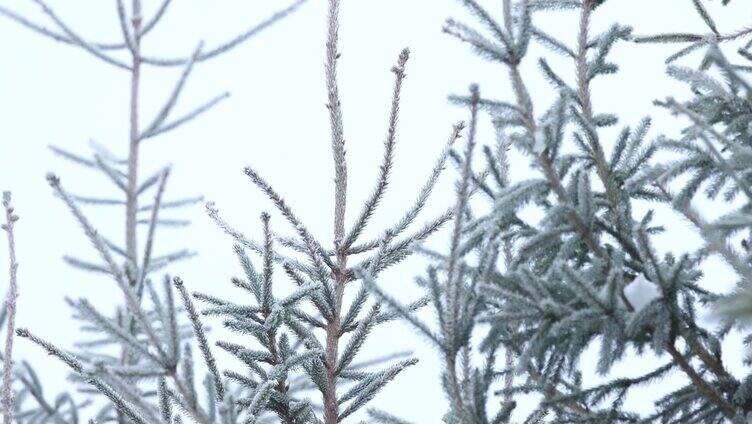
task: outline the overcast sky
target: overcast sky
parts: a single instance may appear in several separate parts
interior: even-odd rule
[[[221,92],[230,90],[232,97],[207,115],[168,135],[144,142],[141,173],[146,176],[167,162],[174,166],[167,193],[170,198],[200,194],[215,202],[229,222],[251,235],[259,234],[259,213],[273,208],[242,174],[243,166],[253,165],[287,200],[305,222],[324,241],[331,242],[332,164],[323,75],[326,1],[310,0],[299,12],[219,59],[197,67],[181,99],[180,111],[186,111]],[[45,147],[52,143],[76,152],[87,153],[90,138],[123,155],[127,150],[129,74],[99,61],[85,52],[45,39],[0,16],[0,174],[0,189],[12,189],[20,221],[17,227],[20,291],[18,323],[62,346],[70,346],[78,331],[63,298],[86,296],[105,309],[119,301],[118,289],[109,281],[70,269],[61,259],[63,254],[92,255],[88,242],[62,203],[53,197],[43,176],[53,170],[73,193],[84,195],[112,193],[106,180],[52,155]],[[385,131],[392,81],[391,68],[403,46],[411,49],[401,111],[395,172],[388,196],[370,228],[372,233],[395,220],[423,183],[454,122],[467,118],[466,111],[446,103],[447,94],[465,92],[470,82],[478,82],[485,97],[509,98],[505,69],[480,59],[440,30],[447,16],[472,21],[455,0],[342,0],[340,77],[350,174],[349,197],[354,206],[369,194],[377,173]],[[619,114],[621,125],[634,125],[648,113],[656,118],[652,134],[676,131],[676,125],[650,102],[685,89],[664,76],[663,59],[674,50],[626,43],[614,49],[614,57],[623,72],[595,84],[595,109]],[[191,1],[174,2],[162,26],[145,39],[143,49],[153,55],[187,56],[202,38],[210,47],[234,35],[287,2],[277,1]],[[420,423],[438,423],[443,411],[437,357],[410,328],[399,324],[379,328],[367,346],[370,355],[396,350],[413,349],[422,360],[377,397],[374,406],[390,407],[393,413]],[[191,289],[211,292],[221,297],[234,295],[228,278],[242,273],[234,258],[231,240],[210,222],[200,205],[172,216],[193,219],[190,230],[164,229],[158,237],[157,253],[185,247],[199,251],[199,256],[170,270],[182,276]],[[640,33],[704,31],[688,0],[611,0],[595,15],[594,29],[605,29],[616,20]],[[98,41],[115,40],[119,34],[114,1],[50,0],[52,7],[81,34]],[[144,69],[142,113],[147,119],[160,107],[180,69]],[[18,357],[30,359],[41,371],[50,395],[65,385],[66,368],[23,341],[18,343]],[[422,269],[421,261],[410,261],[381,277],[380,285],[407,301],[420,295],[411,281]],[[523,68],[540,111],[554,93],[538,74],[534,58],[546,53],[536,47]],[[729,11],[719,7],[720,1],[709,2],[724,32],[749,24],[750,9],[742,0]],[[576,35],[576,19],[569,13],[543,15],[538,24],[571,44]],[[92,220],[113,239],[122,239],[124,216],[119,209],[90,210]],[[424,218],[429,220],[452,202],[451,173],[447,173]],[[690,246],[698,240],[677,220],[664,245]],[[42,23],[44,17],[32,1],[0,0],[1,5],[16,9]],[[489,121],[483,120],[480,143],[493,143]],[[501,0],[484,0],[489,10],[500,17]],[[651,395],[646,393],[631,404],[644,412]],[[570,63],[555,61],[562,73],[571,76]],[[289,230],[277,215],[272,223],[280,232]],[[628,373],[639,365],[626,362],[618,371]],[[729,360],[740,368],[739,350]],[[7,257],[5,243],[1,243],[0,257]]]

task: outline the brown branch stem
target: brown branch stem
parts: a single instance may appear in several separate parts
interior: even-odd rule
[[[676,348],[673,341],[666,344],[666,350],[672,358],[682,370],[690,379],[696,388],[704,397],[717,406],[726,418],[733,420],[736,415],[734,408],[711,386],[695,371],[686,359]]]
[[[332,319],[327,322],[326,331],[326,350],[325,354],[327,373],[327,386],[323,392],[324,420],[325,424],[336,424],[339,420],[339,406],[337,396],[337,363],[339,351],[339,340],[341,336],[341,310],[345,287],[347,280],[347,249],[344,245],[345,230],[344,226],[346,205],[347,174],[341,106],[337,82],[337,62],[339,57],[338,44],[338,29],[339,0],[329,0],[328,27],[326,50],[326,63],[325,68],[332,141],[332,147],[335,171],[334,246],[336,254],[336,265],[333,271],[334,295],[334,308]]]

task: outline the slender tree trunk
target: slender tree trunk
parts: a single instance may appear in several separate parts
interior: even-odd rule
[[[338,266],[343,266],[338,271],[334,279],[335,285],[335,294],[336,308],[333,319],[328,324],[326,330],[327,334],[326,345],[326,356],[327,376],[328,386],[324,394],[325,424],[334,424],[338,422],[339,409],[336,389],[337,381],[337,369],[338,349],[340,334],[340,315],[345,283],[344,265],[346,264],[346,257],[342,259],[338,259]]]
[[[453,353],[450,355],[445,356],[445,365],[447,369],[446,374],[447,372],[448,385],[451,392],[451,397],[450,401],[454,403],[454,408],[460,420],[464,420],[465,408],[462,392],[457,374],[456,355]]]
[[[126,250],[132,264],[137,264],[137,216],[138,203],[137,194],[138,175],[139,133],[138,107],[139,103],[140,69],[141,65],[140,50],[141,15],[139,1],[135,0],[133,4],[133,16],[132,21],[133,41],[130,104],[130,126],[129,143],[126,203]],[[134,280],[136,276],[131,276]]]
[[[133,38],[132,43],[131,85],[130,89],[129,146],[127,167],[126,216],[125,234],[126,240],[126,252],[128,256],[129,268],[126,274],[132,288],[139,279],[139,271],[137,270],[138,258],[137,233],[138,189],[139,128],[138,112],[139,102],[141,59],[140,54],[141,26],[142,22],[140,0],[132,0],[132,16],[131,25]],[[127,365],[129,361],[129,350],[123,346],[121,360],[121,364]],[[118,411],[118,424],[125,424],[125,416]],[[129,325],[131,319],[126,319],[125,324]]]
[[[338,91],[337,76],[337,61],[339,57],[338,44],[338,30],[339,0],[329,0],[325,71],[332,140],[332,146],[335,174],[334,244],[337,260],[336,268],[333,272],[333,280],[335,295],[333,317],[327,324],[326,351],[327,380],[328,384],[323,395],[325,424],[334,424],[338,422],[339,408],[336,389],[337,381],[337,370],[338,348],[341,328],[341,319],[340,314],[347,276],[347,247],[343,245],[345,234],[344,224],[345,220],[347,181],[347,166],[345,158],[345,145],[341,105]]]

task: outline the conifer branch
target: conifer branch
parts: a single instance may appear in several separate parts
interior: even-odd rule
[[[50,173],[47,178],[50,185],[63,200],[69,208],[84,230],[88,238],[100,255],[102,259],[108,267],[116,282],[123,293],[127,307],[132,315],[133,314],[141,325],[153,345],[164,358],[165,353],[162,350],[154,329],[140,305],[140,301],[133,287],[127,279],[126,275],[114,261],[107,247],[97,231],[90,223],[69,195],[63,188],[58,177]]]
[[[51,20],[59,28],[70,43],[79,47],[101,60],[122,69],[131,70],[131,67],[127,64],[106,54],[98,47],[85,40],[75,32],[59,18],[55,12],[42,0],[33,0]],[[47,35],[52,35],[44,31],[39,31]]]
[[[136,410],[115,391],[100,378],[95,376],[86,370],[81,362],[76,357],[64,352],[52,344],[34,335],[24,328],[19,328],[15,333],[20,337],[27,338],[47,351],[49,355],[56,357],[66,364],[75,372],[83,377],[86,382],[94,387],[110,400],[118,410],[134,422],[138,424],[149,424],[142,416],[142,413]]]
[[[395,75],[395,79],[386,140],[384,144],[384,157],[380,169],[379,177],[375,188],[371,195],[364,204],[363,209],[357,219],[344,241],[342,248],[347,250],[354,243],[365,227],[386,190],[393,162],[396,139],[397,123],[398,119],[402,84],[406,76],[405,70],[406,64],[409,58],[409,49],[404,49],[401,53],[397,63],[391,70]]]
[[[295,0],[286,7],[277,11],[267,18],[260,22],[253,25],[233,38],[201,53],[194,60],[190,57],[182,58],[163,58],[146,56],[142,57],[143,63],[155,66],[166,67],[183,66],[190,61],[193,60],[198,63],[214,58],[230,51],[246,42],[266,29],[271,27],[278,22],[292,14],[309,0]],[[144,33],[147,28],[152,29],[148,26],[144,26]],[[158,19],[157,14],[154,19]]]
[[[214,385],[216,392],[216,401],[221,402],[224,397],[224,386],[213,355],[209,347],[204,330],[194,306],[185,288],[184,284],[180,278],[176,277],[172,280],[180,295],[194,329],[194,332],[206,364],[214,380]]]
[[[158,223],[158,215],[159,211],[162,206],[162,198],[170,171],[167,167],[163,172],[159,183],[152,207],[149,222],[149,229],[148,229],[140,273],[140,276],[136,290],[140,290],[148,273],[151,264],[152,256],[152,251],[157,223]]]
[[[200,54],[203,47],[203,41],[200,41],[191,58],[186,65],[181,75],[167,100],[161,109],[139,138],[142,139],[151,136],[158,130],[164,121],[168,118],[171,111],[175,105],[182,91],[184,86],[194,67],[196,60]]]
[[[736,415],[735,409],[722,398],[720,394],[703,379],[692,367],[685,358],[676,348],[672,342],[665,347],[672,358],[691,380],[697,390],[718,406],[722,412],[724,416],[730,420],[734,419]]]
[[[459,246],[470,195],[470,184],[473,174],[471,163],[476,142],[478,105],[480,100],[480,94],[477,86],[473,85],[470,89],[470,120],[468,140],[465,149],[456,203],[454,211],[454,223],[447,264],[446,275],[446,286],[444,290],[446,294],[447,313],[445,338],[453,338],[461,326],[460,321],[462,317],[461,309],[464,298],[464,285],[461,267]],[[456,367],[457,363],[457,355],[460,345],[451,339],[446,345],[444,353],[446,366],[446,373],[449,387],[448,394],[453,403],[453,411],[458,416],[463,418],[466,414],[466,406]]]
[[[99,42],[92,42],[85,40],[60,19],[54,11],[41,0],[34,0],[58,28],[59,32],[38,24],[6,7],[0,6],[0,14],[37,33],[58,42],[81,48],[105,62],[126,70],[131,70],[129,65],[111,57],[105,52],[109,51],[126,49],[133,50],[133,46],[126,41],[105,43]],[[163,67],[183,66],[192,60],[198,63],[214,58],[228,52],[241,45],[296,11],[309,0],[295,0],[285,8],[281,9],[262,21],[253,25],[236,36],[214,47],[203,52],[194,59],[190,56],[179,58],[162,58],[143,55],[141,59],[142,64]],[[142,38],[158,26],[172,0],[163,0],[152,18],[142,25],[138,35]],[[131,37],[135,38],[136,33],[130,33]]]
[[[5,213],[5,223],[1,226],[6,233],[8,242],[9,262],[9,279],[8,290],[5,301],[6,327],[6,332],[3,357],[3,368],[2,387],[0,391],[0,402],[2,406],[4,424],[12,424],[14,416],[14,396],[12,391],[14,362],[13,357],[13,345],[15,333],[15,322],[17,301],[18,297],[17,274],[18,265],[16,257],[15,239],[14,228],[18,218],[11,203],[11,195],[10,191],[4,191],[2,200]]]

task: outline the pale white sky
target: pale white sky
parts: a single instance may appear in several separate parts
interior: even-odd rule
[[[323,77],[325,1],[311,0],[299,12],[230,53],[196,69],[182,97],[179,111],[186,111],[226,89],[233,97],[207,115],[168,135],[144,142],[141,171],[145,176],[166,162],[174,165],[167,198],[201,194],[214,201],[229,222],[249,234],[259,234],[258,214],[273,208],[242,174],[243,166],[254,165],[323,241],[331,241],[332,169]],[[82,52],[34,34],[0,16],[0,189],[12,189],[20,221],[17,227],[20,291],[18,323],[62,346],[70,346],[78,331],[63,298],[85,296],[104,309],[119,300],[119,292],[110,281],[70,269],[60,258],[67,253],[83,256],[92,250],[63,204],[53,197],[44,177],[49,170],[58,173],[67,189],[77,194],[107,194],[111,189],[104,179],[52,155],[45,147],[52,143],[76,152],[88,153],[87,141],[92,138],[121,154],[127,149],[128,74]],[[465,111],[446,103],[447,94],[463,92],[471,82],[478,82],[487,97],[509,98],[504,68],[477,58],[469,49],[440,31],[447,16],[473,22],[456,0],[342,0],[340,77],[349,163],[351,211],[370,193],[380,160],[392,83],[391,67],[403,46],[412,48],[401,109],[397,161],[390,192],[370,227],[372,234],[398,217],[422,184],[455,121],[467,118]],[[677,126],[652,104],[652,100],[685,89],[663,76],[663,59],[674,50],[663,47],[622,44],[613,51],[622,72],[595,84],[595,108],[619,114],[622,125],[635,125],[646,113],[656,117],[652,134],[675,131]],[[162,26],[144,41],[144,49],[151,54],[188,55],[202,38],[209,47],[233,35],[287,2],[192,1],[175,2]],[[438,423],[444,409],[436,354],[408,327],[398,324],[376,330],[365,355],[412,348],[422,360],[383,391],[372,404],[419,423]],[[184,278],[189,288],[227,297],[234,295],[228,278],[242,273],[232,251],[232,241],[210,222],[200,205],[172,216],[189,217],[195,223],[187,230],[162,229],[156,249],[159,253],[187,246],[201,255],[170,270]],[[603,30],[615,20],[635,27],[637,33],[705,31],[689,0],[611,0],[597,14],[593,27]],[[82,35],[108,42],[120,35],[114,2],[49,0],[50,5]],[[169,92],[180,68],[144,70],[142,114],[152,116]],[[23,341],[17,344],[17,356],[31,360],[41,371],[50,396],[65,384],[66,369]],[[381,285],[405,300],[419,296],[411,281],[422,269],[421,261],[409,261],[381,278]],[[523,70],[540,111],[554,93],[540,76],[533,59],[546,52],[535,48]],[[568,13],[542,15],[539,25],[571,43],[576,35],[576,20]],[[121,238],[123,217],[120,209],[89,209],[93,221],[114,240]],[[729,31],[749,23],[750,8],[741,2],[727,11],[711,1],[722,30]],[[662,247],[680,250],[698,241],[675,219]],[[445,177],[424,218],[429,219],[452,202],[451,179]],[[42,21],[44,17],[31,1],[0,0],[1,4]],[[650,391],[631,402],[639,411],[649,407]],[[493,143],[488,121],[482,121],[481,142]],[[481,2],[500,17],[501,0]],[[741,351],[737,347],[728,360],[738,368]],[[567,62],[555,60],[562,74],[572,75]],[[638,366],[633,361],[618,368],[627,375]],[[288,230],[279,216],[274,218],[275,229]],[[713,281],[713,289],[726,290],[729,284]],[[6,258],[6,245],[1,243],[0,257]]]

